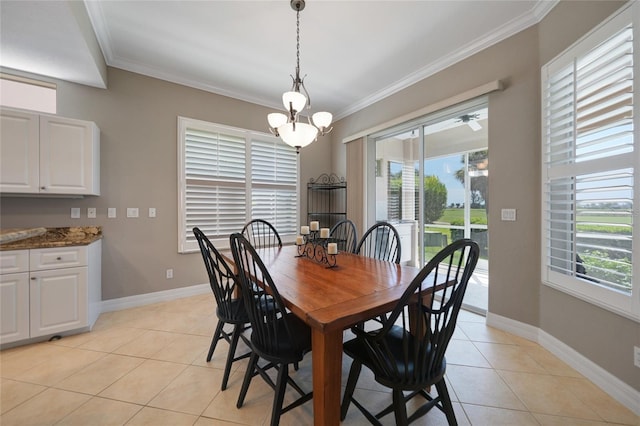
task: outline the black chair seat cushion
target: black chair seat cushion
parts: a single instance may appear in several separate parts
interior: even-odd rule
[[[385,351],[377,351],[382,357],[378,359],[374,358],[364,338],[358,337],[344,343],[344,352],[352,358],[359,361],[366,366],[374,373],[376,381],[388,387],[406,390],[414,390],[435,383],[443,377],[446,369],[446,362],[444,358],[440,365],[428,369],[421,365],[417,370],[413,359],[406,359],[406,353],[413,353],[416,343],[420,344],[422,339],[417,339],[411,335],[401,326],[393,325],[385,337],[378,345],[385,347]],[[425,353],[422,359],[430,360],[430,353]],[[375,330],[368,333],[373,336],[380,331]],[[408,345],[408,350],[403,349],[403,345]],[[427,352],[432,351],[429,346]]]
[[[294,340],[290,340],[285,330],[284,317],[277,320],[276,334],[268,337],[268,346],[261,343],[256,335],[252,331],[251,341],[253,349],[257,352],[259,356],[269,361],[276,361],[284,364],[297,362],[301,361],[305,353],[311,351],[311,331],[308,325],[291,313],[285,314]]]
[[[243,303],[242,299],[234,299],[230,301],[229,308],[229,312],[223,309],[219,305],[216,309],[216,314],[219,319],[227,323],[234,324],[242,324],[249,323],[249,318]]]

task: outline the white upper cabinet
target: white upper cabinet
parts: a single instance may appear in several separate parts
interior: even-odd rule
[[[27,193],[39,193],[39,115],[31,113],[1,109],[0,114],[0,192]]]
[[[87,195],[100,195],[100,133],[96,123],[50,115],[40,114],[3,108],[0,113],[0,193],[36,194]]]

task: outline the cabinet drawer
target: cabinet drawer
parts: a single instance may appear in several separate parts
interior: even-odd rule
[[[68,247],[41,249],[36,249],[30,250],[30,271],[34,271],[51,269],[75,267],[87,265],[87,246],[75,246]]]
[[[29,268],[29,250],[13,250],[11,251],[0,251],[0,274],[16,273],[23,272],[28,272]]]

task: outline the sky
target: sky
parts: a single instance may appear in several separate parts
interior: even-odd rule
[[[463,163],[461,161],[462,155],[458,154],[452,156],[433,159],[425,160],[424,164],[425,176],[436,175],[439,179],[447,188],[447,205],[454,203],[464,204],[464,187],[461,182],[456,179],[455,174],[456,171],[463,167]]]

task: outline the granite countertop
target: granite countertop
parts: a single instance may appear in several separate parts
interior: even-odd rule
[[[24,239],[45,234],[47,232],[46,228],[41,227],[37,228],[6,228],[0,230],[0,244]]]
[[[13,250],[64,247],[68,246],[87,245],[102,238],[102,228],[99,226],[90,226],[88,227],[76,227],[42,228],[6,229],[0,230],[0,250]]]

